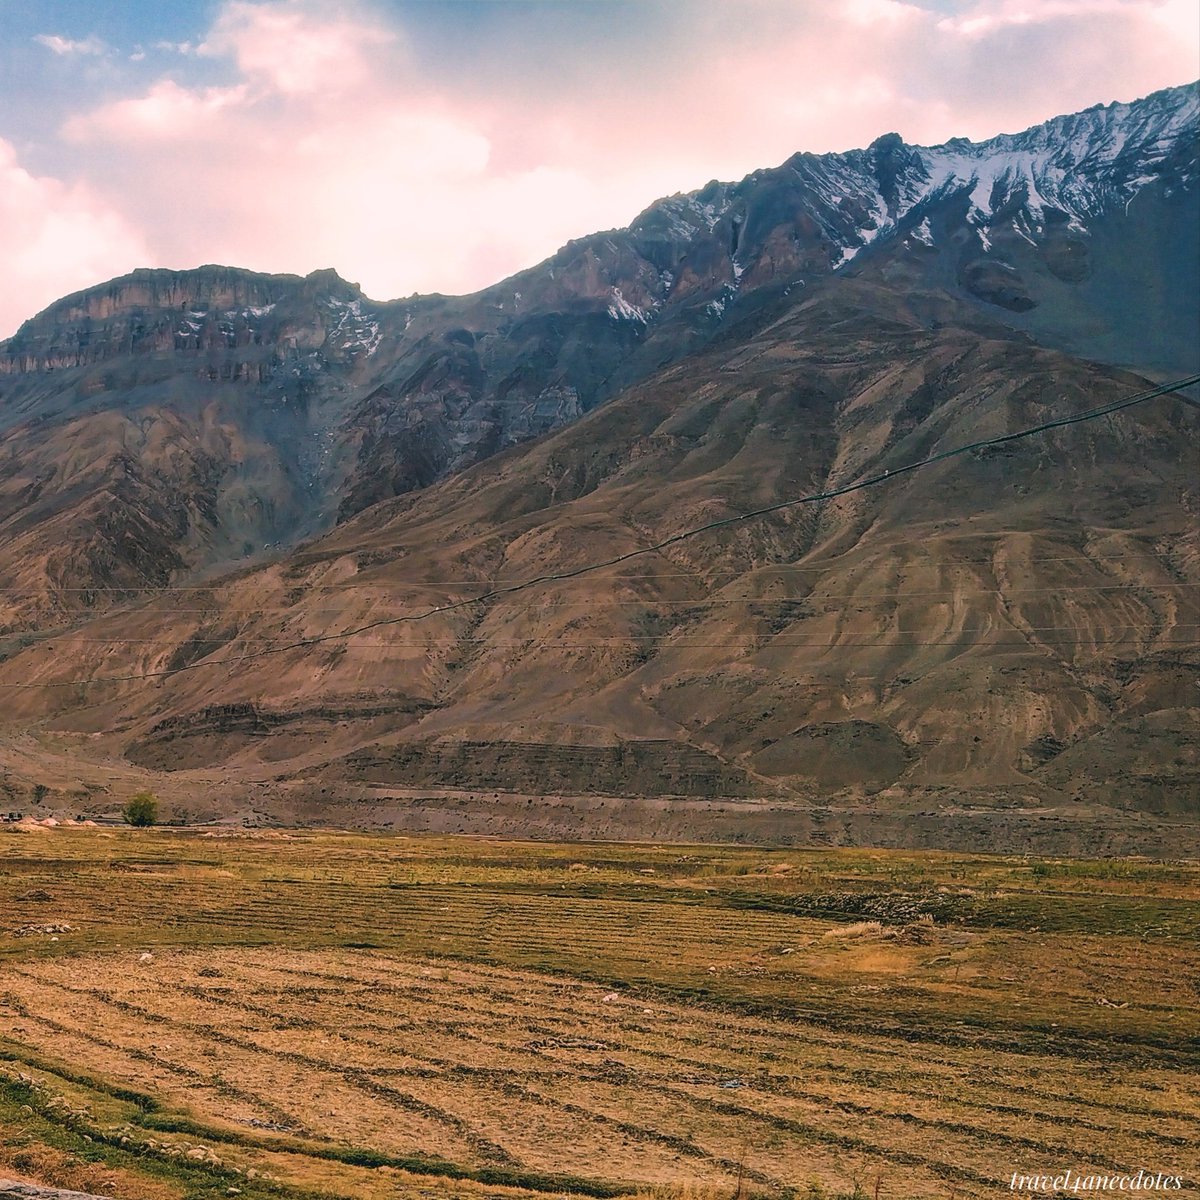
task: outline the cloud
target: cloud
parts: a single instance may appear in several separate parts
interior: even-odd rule
[[[352,103],[329,105],[327,90],[309,84],[326,73],[366,69],[356,60],[361,40],[355,36],[328,39],[318,73],[303,80],[290,76],[295,60],[284,54],[284,75],[255,54],[242,82],[225,87],[186,87],[166,78],[139,96],[114,102],[68,121],[64,132],[112,198],[149,234],[156,262],[224,261],[266,270],[309,270],[332,264],[378,296],[413,290],[466,290],[532,262],[596,223],[604,212],[593,183],[579,171],[537,164],[517,170],[492,170],[492,143],[482,122],[438,99],[376,76],[360,80]],[[631,213],[642,198],[630,196]]]
[[[286,95],[342,92],[362,84],[372,72],[374,55],[383,48],[395,48],[398,34],[374,20],[354,14],[352,5],[340,5],[335,16],[328,16],[328,8],[289,0],[283,3],[267,4],[230,0],[220,14],[209,37],[199,46],[199,53],[212,56],[231,55],[247,78]]]
[[[207,137],[221,136],[224,132],[214,120],[223,110],[238,108],[248,92],[245,86],[186,88],[169,79],[157,81],[143,96],[114,102],[87,115],[69,119],[64,126],[64,134],[69,140],[80,141],[95,138],[120,144],[145,146],[149,143],[187,139],[190,145]]]
[[[98,211],[123,224],[124,269],[221,261],[263,270],[302,271],[332,265],[380,298],[420,291],[471,291],[546,256],[571,237],[624,223],[660,195],[780,162],[799,149],[820,151],[862,146],[889,129],[925,144],[957,135],[984,137],[1113,98],[1130,99],[1193,74],[1197,39],[1187,0],[980,0],[958,5],[953,16],[902,0],[851,0],[839,5],[783,0],[641,0],[631,5],[429,6],[402,28],[394,12],[347,0],[335,6],[308,0],[225,0],[203,38],[165,47],[186,58],[150,85],[76,113],[61,128],[71,173],[87,183],[78,219],[92,229]]]
[[[1114,17],[1156,23],[1165,28],[1173,28],[1185,37],[1194,40],[1195,10],[1190,0],[1090,0],[978,0],[961,14],[943,18],[937,22],[937,29],[976,38],[1013,26],[1040,25],[1066,20],[1071,21],[1091,20],[1100,17]]]
[[[32,39],[58,56],[70,56],[74,55],[97,56],[109,53],[111,48],[95,34],[82,39],[72,39],[53,34],[38,34]]]
[[[127,270],[132,264],[147,261],[148,247],[123,218],[83,185],[69,186],[56,179],[32,175],[20,165],[14,147],[0,138],[0,258],[4,263],[5,288],[0,292],[0,335],[16,328],[23,320],[64,295]]]

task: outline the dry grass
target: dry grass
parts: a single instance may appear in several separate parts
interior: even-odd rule
[[[879,921],[863,921],[835,927],[828,930],[824,936],[827,939],[835,938],[848,939],[864,937],[876,937],[895,936],[897,931],[893,929],[888,929]]]
[[[0,841],[0,907],[6,927],[69,922],[73,932],[0,939],[0,1055],[9,1059],[0,1087],[15,1131],[0,1138],[5,1154],[54,1155],[112,1173],[114,1196],[129,1178],[148,1178],[145,1196],[304,1196],[626,1194],[668,1200],[854,1193],[907,1200],[1006,1194],[1013,1169],[1152,1167],[1195,1175],[1200,1155],[1200,1011],[1196,868],[1140,864],[1140,873],[1052,874],[1019,860],[850,852],[768,854],[708,848],[527,845],[335,835],[218,839],[183,834],[65,831]]]

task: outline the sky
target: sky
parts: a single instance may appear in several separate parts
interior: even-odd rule
[[[376,298],[475,290],[542,259],[573,237],[626,224],[656,198],[777,164],[798,150],[827,151],[863,146],[890,130],[919,145],[1017,131],[1055,115],[1193,80],[1200,74],[1200,25],[1193,0],[174,0],[0,0],[0,337],[64,294],[143,266],[186,268],[214,262],[295,274],[331,266]]]

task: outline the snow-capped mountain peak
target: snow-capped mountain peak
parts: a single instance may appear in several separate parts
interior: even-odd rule
[[[1195,138],[1200,117],[1200,94],[1194,86],[1158,93],[1137,103],[1101,105],[1074,115],[1058,117],[1016,135],[1003,135],[975,144],[960,139],[918,151],[933,190],[946,191],[970,187],[971,217],[983,227],[1017,198],[1040,229],[1047,206],[1067,215],[1077,228],[1085,228],[1086,220],[1116,203],[1126,206],[1141,188],[1160,179],[1176,153],[1190,142],[1192,153],[1181,162],[1175,183],[1187,184],[1196,178]]]
[[[884,134],[864,149],[818,155],[799,152],[774,171],[757,172],[737,184],[711,183],[701,191],[670,197],[649,208],[631,227],[632,233],[665,235],[689,242],[715,233],[724,222],[750,232],[757,200],[764,191],[771,193],[773,211],[799,225],[812,224],[827,241],[829,265],[835,269],[853,261],[867,247],[901,231],[927,241],[926,211],[935,204],[966,196],[965,214],[985,250],[990,249],[990,232],[995,223],[1010,225],[1026,240],[1044,231],[1048,210],[1082,234],[1091,218],[1116,209],[1125,209],[1142,188],[1161,181],[1167,188],[1189,187],[1197,178],[1196,134],[1200,125],[1200,92],[1195,84],[1164,90],[1136,102],[1099,105],[1074,115],[1059,116],[1017,134],[1003,134],[978,143],[959,137],[933,147],[911,146],[895,133]],[[750,267],[743,249],[741,263]]]

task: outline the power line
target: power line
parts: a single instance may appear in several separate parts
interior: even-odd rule
[[[837,611],[844,611],[859,600],[898,598],[902,599],[943,597],[1000,596],[1006,598],[1053,594],[1088,592],[1096,593],[1169,591],[1179,589],[1200,589],[1200,582],[1072,585],[1009,589],[996,588],[964,589],[947,588],[920,591],[852,592],[837,596],[811,593],[788,597],[734,597],[710,596],[688,600],[672,600],[643,597],[632,599],[610,599],[606,597],[564,598],[543,601],[537,604],[538,610],[557,608],[591,608],[602,609],[632,607],[658,609],[687,608],[703,608],[720,605],[781,606],[840,601]],[[337,616],[345,613],[347,607],[301,608],[297,605],[259,605],[254,606],[254,616],[272,613]],[[216,604],[200,608],[171,607],[159,611],[161,615],[210,615],[219,610]],[[36,636],[37,632],[15,632],[8,635],[0,635],[0,641]],[[106,618],[121,610],[103,610],[95,614],[96,619]],[[511,611],[523,612],[532,608],[530,604],[521,604]],[[49,631],[46,636],[58,636]]]
[[[868,641],[838,641],[825,638],[818,641],[785,641],[776,636],[747,630],[744,639],[767,637],[763,648],[782,646],[791,647],[838,649],[854,648],[962,646],[1102,645],[1156,643],[1160,645],[1200,646],[1200,638],[1164,640],[1152,633],[1130,638],[1106,638],[1024,639],[1012,641],[989,641],[982,638],[966,644],[958,635],[937,640],[895,641],[890,638]],[[537,646],[564,648],[591,648],[652,641],[668,641],[670,646],[715,647],[734,647],[743,645],[744,641],[703,641],[683,635],[664,633],[578,640],[533,635],[523,638],[497,639],[482,637],[443,638],[408,644],[391,641],[366,641],[358,639],[345,643],[353,648],[422,649],[433,647],[452,647],[474,643],[506,648]],[[168,645],[157,639],[109,639],[81,640],[65,638],[67,644],[115,646],[138,645]],[[1037,633],[1038,627],[1023,629],[1014,626],[1014,630],[963,630],[963,634],[1011,632]],[[225,645],[225,640],[189,640],[185,646]],[[1172,624],[1172,630],[1200,629],[1200,623]],[[1074,628],[1069,626],[1046,627],[1052,630]],[[897,631],[893,637],[906,636],[908,631]],[[1137,625],[1129,624],[1117,628],[1136,629]]]
[[[663,549],[702,534],[798,506],[822,502],[884,483],[894,478],[976,450],[1020,440],[1033,435],[1103,417],[1200,382],[1200,373],[1073,416],[1060,418],[1008,434],[969,443],[839,487],[780,502],[743,513],[718,519],[670,536],[648,546],[565,571],[549,573],[507,586],[494,586],[478,596],[428,608],[422,612],[375,619],[352,629],[304,638],[277,646],[212,660],[201,660],[176,667],[119,676],[96,677],[82,680],[0,685],[8,690],[37,688],[89,686],[100,683],[132,682],[175,675],[185,671],[240,663],[335,641],[343,641],[381,627],[419,621],[469,607],[544,584],[577,578]]]
[[[151,586],[49,586],[44,589],[7,589],[0,586],[0,597],[32,595],[75,593],[91,594],[116,593],[120,595],[143,593],[165,596],[193,592],[214,592],[234,586],[226,579],[216,583]],[[331,583],[304,584],[305,592],[430,587],[478,586],[486,581],[477,578],[450,580],[404,580],[371,582],[352,579]],[[706,578],[714,579],[725,576],[740,578],[754,572],[823,573],[846,556],[805,564],[761,564],[739,571],[728,570],[715,572]],[[1056,563],[1069,562],[1087,565],[1096,563],[1147,559],[1162,561],[1163,555],[1152,552],[1089,556],[1082,550],[1075,555],[1056,557],[1039,557],[1023,560],[1028,563]],[[667,579],[700,579],[695,571],[619,576],[619,582]],[[994,557],[936,563],[940,569],[977,565],[996,566]],[[1028,531],[988,531],[976,535],[954,534],[955,538],[968,537],[1001,537]],[[890,542],[884,549],[916,544],[927,548],[930,538],[916,543],[908,541]],[[491,580],[492,587],[521,582],[521,580]],[[903,562],[895,565],[902,567],[920,567],[921,563]],[[878,559],[864,558],[863,565],[878,564]]]
[[[595,639],[571,639],[556,635],[532,634],[523,638],[515,637],[503,640],[487,636],[467,635],[426,640],[422,645],[456,645],[475,642],[497,645],[524,645],[534,642],[547,645],[595,645],[671,639],[676,642],[688,640],[688,634],[670,630],[655,634],[631,634]],[[65,634],[53,637],[53,646],[73,645],[127,646],[132,645],[158,646],[173,648],[182,644],[190,647],[226,645],[237,637],[215,638],[188,637],[184,642],[164,642],[163,638],[88,637]],[[1077,629],[1077,625],[1019,626],[1010,621],[1007,626],[984,626],[955,630],[955,636],[994,633],[1014,630],[1024,633],[1056,632]],[[369,642],[356,639],[353,645],[403,648],[404,644],[392,641]],[[888,638],[917,635],[925,631],[917,629],[884,630]],[[1174,630],[1200,628],[1200,622],[1172,622],[1170,628]],[[1141,629],[1141,624],[1132,622],[1111,624],[1112,629]],[[237,639],[244,645],[259,641],[270,643],[270,638]],[[865,644],[892,645],[890,639]],[[27,643],[25,648],[31,648],[37,643]],[[908,644],[942,644],[933,642]],[[1152,640],[1154,634],[1144,635]],[[1083,643],[1092,640],[1082,637]]]

